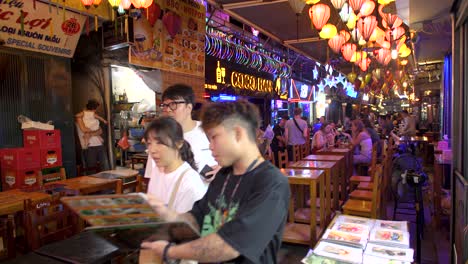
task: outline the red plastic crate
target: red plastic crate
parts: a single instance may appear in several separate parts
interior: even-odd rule
[[[3,169],[17,169],[15,170],[24,169],[31,169],[40,167],[40,150],[37,148],[9,148],[5,149],[2,149],[0,153],[0,163],[1,163],[0,167]]]
[[[2,186],[3,190],[7,190],[28,187],[39,187],[39,181],[40,169],[38,168],[33,169],[22,169],[18,170],[14,169],[2,169],[1,172]]]
[[[60,130],[55,130],[23,130],[23,139],[24,147],[29,148],[61,148],[61,137]]]
[[[45,149],[40,149],[40,167],[43,168],[49,168],[62,166],[62,152],[61,148],[43,148]]]

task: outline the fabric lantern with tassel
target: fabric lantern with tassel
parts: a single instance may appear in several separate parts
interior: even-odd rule
[[[94,1],[95,0],[81,0],[82,3],[86,9],[86,10],[90,10],[88,9],[93,5]],[[89,35],[89,17],[87,14],[86,19],[86,34]],[[95,22],[96,24],[96,19]]]
[[[363,4],[365,0],[349,0],[349,4],[355,13],[357,15],[360,11],[361,7]]]
[[[359,19],[357,24],[359,31],[364,39],[367,41],[369,40],[377,25],[377,18],[374,16],[367,16],[367,17]]]
[[[330,9],[328,5],[324,4],[316,4],[309,9],[309,15],[312,21],[314,26],[317,30],[321,30],[323,26],[327,23],[330,17]]]
[[[121,0],[108,0],[109,3],[115,12],[117,12],[118,9],[120,4]],[[114,16],[115,16],[113,11],[112,14],[112,20],[115,20]],[[117,25],[116,28],[117,30]]]
[[[291,7],[295,13],[296,14],[301,14],[306,4],[303,0],[288,0],[289,3]]]
[[[346,0],[331,0],[331,2],[334,8],[338,10],[341,10],[346,2]]]
[[[360,14],[363,16],[369,16],[373,12],[375,8],[375,4],[373,0],[367,0],[367,1],[363,3],[360,9]]]
[[[102,0],[93,0],[93,4],[96,9],[100,4]]]
[[[356,45],[352,43],[347,43],[342,46],[341,51],[343,55],[344,58],[348,61],[350,61],[353,55],[356,51]]]
[[[335,25],[331,24],[327,24],[323,26],[321,32],[320,30],[319,36],[324,39],[328,39],[332,38],[337,35],[337,29]]]
[[[131,1],[135,8],[148,8],[153,2],[153,0],[131,0]]]
[[[376,59],[380,64],[385,66],[386,65],[390,62],[391,58],[391,50],[383,48],[377,50]]]
[[[340,53],[342,45],[346,42],[344,35],[338,34],[333,37],[329,39],[328,44],[335,54],[336,53]]]

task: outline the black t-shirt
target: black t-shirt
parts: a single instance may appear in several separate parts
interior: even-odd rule
[[[277,136],[283,136],[284,134],[285,129],[278,125],[277,125],[273,128],[274,136],[274,137],[271,143],[271,147],[275,150],[278,150],[279,148],[280,143],[278,139],[277,140]]]
[[[265,161],[251,171],[243,175],[231,175],[232,168],[223,168],[217,174],[215,179],[210,185],[204,197],[194,204],[193,208],[190,212],[195,218],[201,228],[202,236],[216,232],[223,240],[240,253],[239,257],[225,263],[277,263],[276,255],[281,245],[282,236],[288,213],[288,202],[290,195],[289,185],[286,177],[282,175],[280,171],[269,162]],[[228,179],[224,193],[220,195],[227,178]],[[237,184],[237,190],[232,198],[231,196]]]

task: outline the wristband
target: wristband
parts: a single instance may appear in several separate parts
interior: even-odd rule
[[[171,246],[176,245],[173,243],[169,243],[164,247],[162,257],[164,263],[172,264],[173,263],[179,263],[176,261],[170,260],[167,255],[168,255],[168,251]]]

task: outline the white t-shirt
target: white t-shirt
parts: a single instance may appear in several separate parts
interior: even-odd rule
[[[175,187],[177,181],[182,175],[185,170],[190,169],[185,173],[175,197],[172,210],[174,210],[178,213],[184,213],[192,209],[194,203],[202,198],[205,194],[207,190],[207,186],[203,182],[199,174],[185,161],[181,166],[174,171],[166,174],[162,170],[158,170],[158,174],[151,177],[148,187],[148,193],[154,196],[159,200],[168,205],[172,193]]]
[[[99,120],[95,117],[95,113],[92,111],[83,111],[83,122],[86,127],[92,131],[95,131],[99,129]]]

